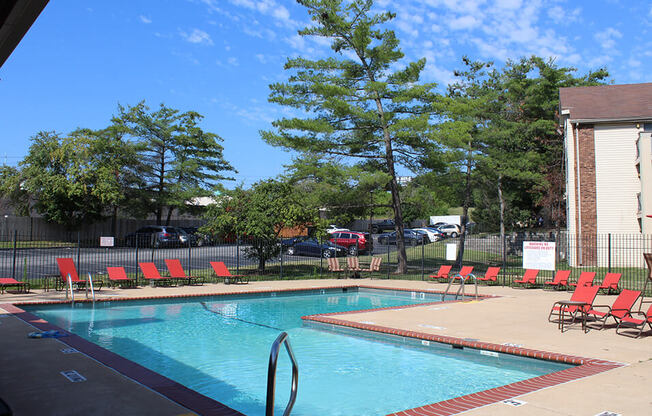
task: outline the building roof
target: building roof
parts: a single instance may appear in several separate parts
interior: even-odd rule
[[[639,84],[607,85],[598,86],[559,88],[561,114],[569,114],[571,121],[644,121],[652,120],[652,83],[643,83]]]
[[[48,0],[0,0],[0,68],[11,54],[48,2]]]

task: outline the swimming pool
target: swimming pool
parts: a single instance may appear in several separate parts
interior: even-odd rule
[[[287,331],[300,367],[299,394],[292,415],[371,415],[392,413],[495,387],[564,369],[567,365],[469,349],[461,350],[434,343],[425,346],[420,342],[404,343],[388,338],[355,331],[330,331],[327,326],[302,325],[301,316],[306,315],[409,305],[440,300],[438,296],[411,292],[387,291],[354,288],[346,291],[339,289],[288,293],[276,292],[263,294],[141,301],[99,302],[95,304],[47,305],[24,308],[57,325],[248,415],[264,414],[267,366],[271,344],[281,331]],[[284,353],[280,356],[277,379],[277,413],[281,413],[289,396],[290,364]]]

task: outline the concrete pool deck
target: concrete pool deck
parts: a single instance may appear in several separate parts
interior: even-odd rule
[[[649,331],[639,340],[617,335],[613,328],[583,332],[579,324],[572,325],[563,333],[547,319],[550,308],[555,301],[570,298],[570,293],[544,291],[540,289],[516,289],[498,286],[480,286],[479,294],[494,296],[480,301],[460,302],[367,312],[340,314],[336,319],[440,336],[477,340],[498,345],[513,344],[523,348],[616,362],[626,364],[618,368],[516,397],[525,404],[514,406],[500,402],[466,411],[468,415],[595,415],[608,411],[623,415],[652,415],[652,396],[648,393],[652,382],[652,336]],[[33,406],[61,403],[59,411],[48,414],[89,414],[81,409],[97,408],[91,414],[155,414],[184,415],[192,412],[82,354],[62,354],[60,341],[53,339],[28,339],[25,334],[35,329],[6,313],[13,308],[0,306],[0,369],[0,395],[18,415],[38,414]],[[128,289],[104,289],[96,295],[98,299],[115,298],[139,298],[332,287],[355,285],[415,290],[445,290],[445,284],[418,281],[358,279],[354,280],[324,280],[313,280],[252,282],[246,285],[209,284],[202,286],[194,286]],[[37,291],[30,294],[5,294],[0,296],[0,303],[63,301],[66,293]],[[59,373],[63,367],[79,369],[92,383],[70,383]],[[612,304],[616,295],[599,295],[595,304]],[[83,298],[83,292],[77,292],[77,298]]]

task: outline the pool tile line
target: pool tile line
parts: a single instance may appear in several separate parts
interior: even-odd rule
[[[12,304],[0,304],[0,308],[5,310],[14,316],[42,331],[57,330],[67,336],[56,339],[119,373],[157,392],[169,400],[173,401],[200,415],[215,416],[245,416],[245,415],[223,404],[184,386],[164,376],[125,358],[46,321],[29,312],[27,312]]]
[[[301,319],[327,324],[410,338],[437,342],[446,344],[509,354],[576,365],[567,369],[475,393],[395,413],[387,416],[439,416],[452,415],[505,400],[550,387],[569,382],[617,368],[626,365],[621,363],[523,348],[476,341],[470,341],[459,338],[399,329],[332,318],[330,314],[305,316]]]
[[[371,289],[390,290],[400,292],[406,292],[423,293],[440,295],[445,293],[441,291],[432,289],[420,290],[382,286],[349,284],[350,285],[330,286],[323,286],[307,288],[291,288],[256,290],[249,290],[245,287],[238,291],[226,293],[225,292],[211,293],[179,294],[165,294],[153,296],[125,297],[116,296],[118,297],[96,298],[95,302],[109,302],[126,301],[145,300],[206,297],[210,296],[219,297],[238,295],[276,293],[282,293],[303,292],[307,290],[311,291],[339,289],[355,289],[364,288]],[[47,301],[22,301],[12,303],[17,306],[24,305],[40,305],[63,304],[71,303],[71,300],[51,300]],[[83,298],[75,300],[76,303],[93,303],[92,299]],[[501,296],[491,295],[478,295],[479,299],[498,298]],[[447,302],[463,302],[461,299]],[[425,305],[422,303],[414,306],[420,306]],[[414,305],[406,305],[405,307],[411,307]],[[432,302],[436,304],[441,302]]]
[[[298,292],[340,289],[354,289],[362,286],[356,285],[344,285],[342,286],[326,286],[306,288],[294,288],[255,290],[244,290],[232,292],[204,293],[182,294],[168,294],[152,296],[124,297],[118,297],[96,298],[94,302],[110,302],[129,301],[146,300],[169,299],[183,298],[202,297],[224,297],[238,295],[258,294],[279,293],[286,293]],[[26,305],[41,305],[68,304],[72,302],[71,300],[51,300],[47,301],[22,301],[12,303],[17,306]],[[76,299],[74,303],[93,303],[93,299]],[[440,292],[431,292],[435,294]]]

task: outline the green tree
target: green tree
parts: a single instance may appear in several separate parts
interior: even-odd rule
[[[425,65],[425,59],[410,63],[400,69],[395,68],[404,55],[399,48],[399,42],[393,31],[379,28],[394,17],[393,13],[372,14],[372,0],[356,0],[344,2],[340,0],[299,0],[306,7],[313,22],[311,26],[299,31],[300,36],[317,36],[329,40],[334,54],[327,59],[313,60],[302,58],[287,59],[285,69],[292,72],[287,82],[271,84],[270,101],[302,111],[302,116],[281,119],[274,122],[275,131],[262,132],[263,139],[269,144],[324,157],[339,157],[379,170],[387,175],[387,182],[382,186],[389,191],[398,237],[398,273],[404,273],[408,270],[403,233],[403,215],[396,169],[397,165],[411,166],[416,156],[422,153],[429,144],[427,135],[434,84],[418,84],[419,76]]]
[[[239,188],[225,192],[218,203],[210,205],[205,216],[207,223],[202,229],[212,234],[229,235],[247,238],[251,245],[245,249],[245,255],[250,258],[258,260],[258,270],[264,273],[266,261],[279,255],[278,239],[281,231],[285,228],[292,228],[314,224],[318,220],[316,211],[306,208],[301,202],[299,195],[292,186],[287,183],[276,180],[266,180],[255,183],[250,189]]]
[[[155,213],[157,224],[162,224],[164,213],[168,214],[164,223],[168,224],[174,210],[184,210],[188,201],[201,196],[212,196],[221,181],[229,178],[220,173],[235,170],[223,157],[223,147],[218,143],[223,140],[213,133],[203,131],[198,125],[204,116],[192,111],[181,112],[161,104],[158,110],[152,112],[142,101],[135,106],[127,107],[119,106],[119,115],[113,118],[114,128],[125,133],[132,138],[138,154],[140,163],[136,168],[142,182],[142,187],[137,194],[138,198],[131,200],[147,212]]]
[[[30,199],[30,195],[24,188],[22,184],[23,178],[20,170],[16,167],[6,165],[2,165],[0,168],[0,196],[6,199],[17,215],[26,216],[31,215]]]
[[[96,143],[91,136],[77,130],[68,137],[62,137],[52,132],[41,132],[34,136],[27,156],[19,165],[20,186],[34,201],[34,209],[45,217],[47,221],[63,225],[68,229],[74,229],[85,223],[92,223],[104,217],[105,207],[109,204],[115,203],[116,193],[106,192],[112,185],[112,179],[102,174],[102,167],[98,160]]]

